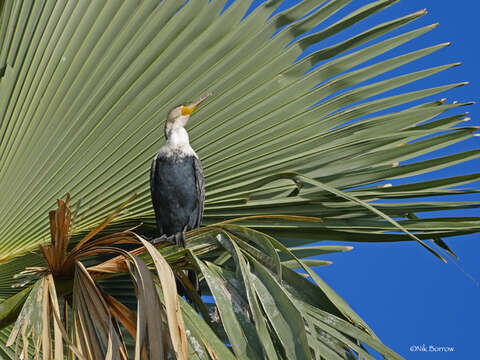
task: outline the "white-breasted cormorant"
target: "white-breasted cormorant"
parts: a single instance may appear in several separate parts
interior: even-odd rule
[[[151,196],[156,218],[157,228],[160,236],[165,235],[169,237],[174,235],[178,245],[185,246],[185,232],[200,226],[203,214],[205,193],[204,178],[201,162],[189,142],[189,137],[185,127],[192,113],[211,94],[206,94],[196,102],[180,105],[172,109],[165,124],[165,136],[167,141],[153,160],[150,175]],[[198,278],[194,271],[188,271],[188,277],[198,291]],[[179,289],[181,294],[184,292]]]

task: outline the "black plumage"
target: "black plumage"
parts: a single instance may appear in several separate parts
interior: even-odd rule
[[[157,223],[157,228],[161,235],[165,235],[170,236],[196,228],[200,226],[202,220],[205,194],[204,179],[203,173],[200,161],[196,156],[191,155],[181,156],[181,154],[165,154],[159,153],[153,160],[151,169],[150,180],[152,201]]]
[[[156,219],[157,227],[160,236],[165,235],[169,237],[175,234],[176,245],[185,247],[185,232],[200,226],[202,220],[205,194],[204,178],[200,160],[195,156],[191,155],[183,156],[176,154],[168,156],[159,152],[152,162],[150,180],[152,201]],[[190,270],[186,272],[187,277],[200,295],[200,285],[196,271]],[[183,288],[182,283],[177,281],[177,287],[180,295],[187,295]]]
[[[200,161],[196,156],[175,154],[168,156],[161,152],[153,159],[150,174],[150,187],[157,228],[160,236],[165,235],[169,237],[175,234],[176,245],[185,247],[185,232],[199,227],[202,221],[205,196],[205,182]],[[191,270],[186,272],[188,278],[200,295],[200,286],[196,271]],[[176,282],[180,295],[188,295],[182,289],[182,283]]]

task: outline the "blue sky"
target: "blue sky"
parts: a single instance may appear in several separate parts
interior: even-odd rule
[[[395,244],[353,244],[355,249],[349,253],[332,255],[328,258],[334,262],[333,266],[317,268],[319,273],[370,325],[383,342],[408,359],[471,359],[476,350],[472,348],[478,338],[477,325],[480,321],[480,287],[452,263],[443,264],[415,243]],[[319,44],[318,49],[358,33],[377,24],[427,8],[427,15],[393,33],[393,35],[437,22],[441,25],[429,33],[377,59],[387,58],[418,49],[450,41],[452,45],[434,54],[387,74],[386,78],[431,67],[461,61],[463,65],[413,84],[403,87],[401,91],[410,91],[457,82],[470,81],[469,85],[452,90],[430,100],[438,100],[445,96],[448,103],[456,100],[460,102],[477,101],[480,88],[478,61],[480,50],[477,44],[480,3],[475,1],[401,0],[400,2],[326,41]],[[459,257],[458,264],[476,279],[480,280],[480,268],[477,261],[480,250],[480,239],[478,234],[456,238],[451,238],[446,241]],[[480,167],[480,160],[475,160],[417,178],[423,180],[476,172]],[[464,142],[423,157],[440,156],[478,148],[480,137],[474,137]],[[351,4],[318,28],[331,23],[371,0],[353,0]],[[467,126],[479,126],[478,105],[468,107],[471,119]],[[457,216],[479,216],[478,210],[467,210],[448,213]],[[454,351],[449,353],[429,352],[430,345],[437,347],[453,347]],[[450,200],[480,200],[480,196],[469,195]],[[427,352],[411,351],[411,346],[426,346]],[[287,7],[299,2],[299,0],[286,0],[283,5]],[[408,182],[407,179],[392,181],[392,183]],[[468,186],[479,188],[480,182]],[[423,214],[423,216],[439,216],[435,214]]]

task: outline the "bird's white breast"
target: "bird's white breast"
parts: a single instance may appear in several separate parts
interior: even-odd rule
[[[180,128],[175,128],[170,131],[168,140],[165,144],[160,150],[159,155],[164,157],[179,156],[179,157],[192,156],[198,157],[195,152],[190,145],[189,141],[189,137],[187,131],[182,127],[178,127]]]

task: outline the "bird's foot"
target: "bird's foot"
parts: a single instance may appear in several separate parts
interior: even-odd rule
[[[178,235],[180,235],[179,238],[179,242],[176,244],[178,244],[184,248],[186,247],[186,228]]]
[[[166,235],[162,235],[162,236],[150,240],[150,243],[154,245],[161,243],[165,243],[176,244],[175,236],[171,236],[167,237]]]

